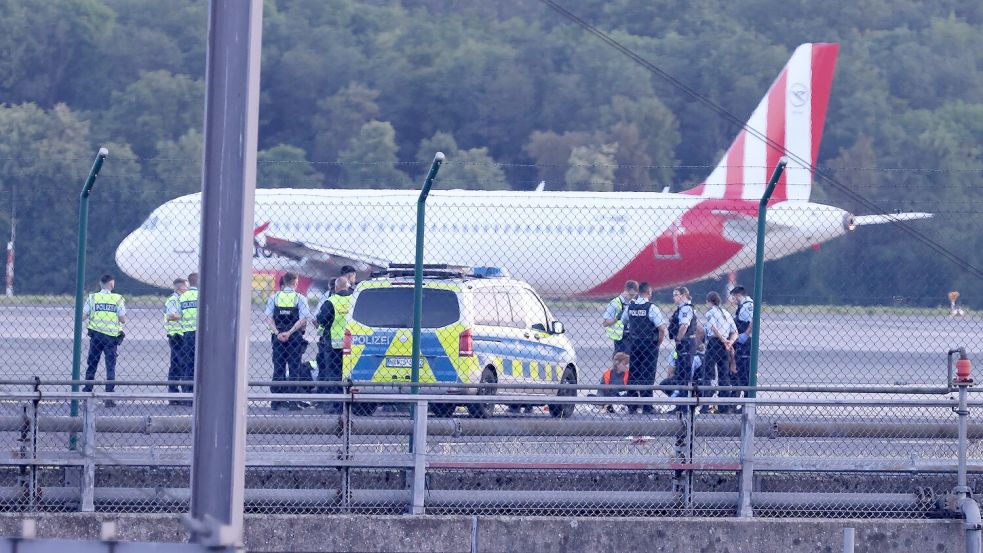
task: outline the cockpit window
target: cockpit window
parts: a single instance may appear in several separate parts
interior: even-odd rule
[[[144,223],[141,228],[144,230],[156,230],[159,220],[158,216],[154,215],[147,219]]]

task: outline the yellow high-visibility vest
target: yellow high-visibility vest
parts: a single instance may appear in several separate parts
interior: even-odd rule
[[[346,295],[334,294],[327,299],[332,303],[334,308],[334,317],[330,332],[332,348],[339,349],[343,348],[344,332],[351,306],[352,295]]]
[[[99,292],[89,295],[90,308],[89,319],[87,326],[88,329],[114,337],[118,337],[122,329],[122,325],[119,319],[119,309],[123,302],[123,298],[120,294]]]
[[[606,328],[606,334],[612,341],[618,341],[622,339],[624,334],[624,325],[621,319],[624,307],[624,303],[620,295],[609,302],[609,306],[616,303],[617,305],[615,317],[615,323]]]
[[[180,296],[176,293],[173,293],[164,304],[164,327],[165,331],[168,336],[175,335],[179,335],[183,333],[182,325],[180,320],[172,321],[168,319],[168,307],[173,305],[176,311],[180,312],[179,304],[180,300]]]
[[[197,288],[190,288],[179,297],[181,319],[179,320],[183,332],[196,332],[198,323],[198,297],[199,293]]]

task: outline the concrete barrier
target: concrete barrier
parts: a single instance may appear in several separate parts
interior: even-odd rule
[[[840,553],[844,528],[855,528],[856,553],[933,552],[959,552],[965,550],[962,523],[958,520],[898,520],[876,519],[852,520],[799,519],[619,518],[577,518],[464,516],[276,515],[247,515],[245,521],[245,547],[251,551],[271,551],[454,552],[500,553],[519,551],[542,553],[633,551],[678,553],[694,551],[705,553]],[[184,542],[189,534],[176,515],[150,514],[115,515],[70,513],[37,515],[37,538],[68,538],[99,540],[102,520],[116,520],[119,540]],[[0,536],[19,536],[22,514],[0,514]]]

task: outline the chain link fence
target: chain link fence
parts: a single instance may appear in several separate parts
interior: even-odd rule
[[[938,502],[953,486],[957,445],[955,405],[946,372],[946,353],[953,347],[982,350],[983,319],[926,269],[925,274],[895,274],[874,293],[852,296],[841,281],[823,298],[810,274],[831,256],[811,251],[827,240],[850,242],[854,228],[875,222],[820,203],[781,202],[769,207],[755,418],[747,416],[750,375],[750,305],[757,202],[697,195],[435,191],[427,205],[423,315],[420,406],[412,392],[412,270],[398,267],[415,259],[416,191],[279,189],[257,191],[250,324],[246,508],[253,512],[383,512],[734,516],[749,512],[771,516],[938,516]],[[116,339],[116,391],[107,393],[106,357],[92,356],[93,392],[71,395],[73,300],[59,296],[16,296],[0,300],[0,335],[5,345],[0,396],[3,456],[0,508],[23,511],[85,510],[185,512],[189,503],[193,357],[183,332],[168,340],[167,315],[194,316],[181,296],[168,308],[169,286],[197,269],[199,197],[176,197],[155,210],[114,249],[116,291],[125,298],[124,340]],[[846,281],[884,274],[885,258],[847,247],[835,250]],[[974,413],[968,445],[973,484],[983,465]],[[651,286],[651,304],[620,295],[630,279]],[[334,304],[328,293],[343,274],[355,290],[348,300]],[[94,338],[84,337],[80,374],[86,375]],[[627,378],[613,365],[616,348],[629,355]],[[86,296],[100,290],[99,274],[88,274]],[[110,222],[93,217],[92,234],[110,228]],[[728,293],[744,284],[747,297]],[[298,277],[284,292],[284,276]]]
[[[574,515],[583,516],[781,516],[804,517],[951,517],[946,501],[956,481],[958,437],[954,398],[940,390],[910,390],[852,398],[842,393],[790,392],[783,398],[734,400],[755,414],[699,413],[699,397],[642,399],[566,397],[553,400],[575,405],[573,416],[558,419],[537,408],[519,413],[502,410],[487,418],[433,416],[433,407],[449,401],[444,395],[356,393],[324,395],[252,394],[247,428],[246,511],[257,513],[385,513]],[[165,393],[47,393],[42,385],[37,392],[4,393],[0,433],[9,452],[1,462],[0,506],[7,511],[187,512],[190,495],[191,413],[174,413]],[[301,401],[333,400],[343,405],[340,414],[327,416],[310,409],[281,415],[264,407],[272,398]],[[983,461],[979,443],[983,428],[971,416],[967,441],[970,488],[978,489]],[[497,398],[474,396],[464,403],[522,399],[502,384]],[[355,405],[384,402],[390,408],[371,415],[353,415]],[[657,413],[643,416],[626,412],[628,406],[653,403]],[[79,417],[70,416],[70,402],[80,402]],[[979,413],[983,403],[972,402],[969,413]],[[114,398],[115,407],[105,407],[106,397]]]

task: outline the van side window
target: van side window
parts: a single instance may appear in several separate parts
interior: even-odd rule
[[[523,310],[525,327],[530,329],[533,325],[540,324],[544,330],[549,328],[549,323],[545,308],[537,296],[531,291],[527,289],[520,289],[518,297],[521,302]]]
[[[496,297],[500,322],[501,326],[516,328],[523,328],[525,325],[520,303],[516,301],[507,290],[503,288],[499,288],[496,292]]]
[[[496,297],[494,290],[486,288],[479,288],[474,290],[472,298],[474,311],[474,323],[478,325],[497,326],[501,326]]]

